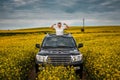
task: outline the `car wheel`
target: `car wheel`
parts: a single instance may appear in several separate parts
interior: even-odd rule
[[[80,78],[81,80],[83,76],[83,65],[80,65],[80,69],[76,71],[76,73]]]
[[[39,68],[38,64],[35,64],[35,72],[38,73],[39,69]]]

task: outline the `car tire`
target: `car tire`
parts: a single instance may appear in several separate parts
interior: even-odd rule
[[[35,64],[35,72],[38,73],[39,69],[39,68],[38,64]]]
[[[83,65],[80,65],[80,69],[76,71],[76,73],[80,78],[81,80],[83,76]]]

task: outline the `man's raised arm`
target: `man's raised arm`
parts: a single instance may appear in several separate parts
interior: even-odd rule
[[[54,29],[54,26],[57,24],[53,24],[50,28]]]
[[[65,22],[64,24],[66,27],[67,30],[69,27]]]

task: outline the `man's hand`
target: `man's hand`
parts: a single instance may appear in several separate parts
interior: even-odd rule
[[[55,28],[53,27],[57,24],[54,24],[50,27],[53,29]]]
[[[63,25],[67,26],[66,27],[66,29],[70,27],[65,23]]]
[[[55,25],[57,24],[53,24],[53,26]]]
[[[65,22],[63,25],[67,25]]]

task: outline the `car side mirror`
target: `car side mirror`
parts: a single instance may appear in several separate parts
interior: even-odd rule
[[[78,44],[78,48],[80,48],[84,46],[82,45],[84,44],[80,43]]]
[[[36,48],[40,48],[40,44],[36,44]]]

